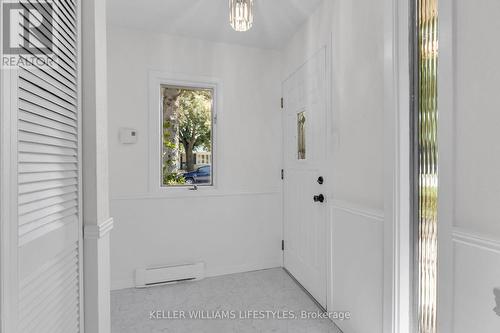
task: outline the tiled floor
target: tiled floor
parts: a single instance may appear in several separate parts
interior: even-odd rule
[[[146,289],[130,289],[112,292],[111,296],[112,316],[112,333],[119,333],[191,333],[260,332],[335,333],[339,332],[333,323],[327,319],[283,319],[284,315],[301,317],[302,311],[316,312],[320,309],[282,269],[273,269],[205,279],[197,282],[190,282]],[[281,317],[280,319],[247,319],[248,311],[260,311],[257,316],[268,315],[262,311],[277,311]],[[197,311],[202,311],[205,316],[215,317],[224,315],[236,317],[232,319],[192,319],[193,315],[202,313]],[[168,319],[167,316],[176,317],[172,311],[182,311],[187,319]],[[163,311],[152,316],[151,311]]]

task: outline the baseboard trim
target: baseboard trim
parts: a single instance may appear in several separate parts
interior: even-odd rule
[[[474,232],[461,228],[453,228],[453,242],[457,243],[493,252],[500,254],[500,240],[478,233]]]
[[[333,200],[331,205],[333,209],[337,209],[351,214],[365,217],[371,220],[382,222],[384,221],[384,212],[380,210],[371,209],[354,203],[343,201],[337,200]]]
[[[316,305],[323,313],[326,313],[327,310],[325,306],[324,306],[303,286],[295,277],[286,267],[283,267],[283,269],[289,276],[302,290]]]
[[[264,192],[229,192],[212,189],[193,191],[186,190],[184,191],[170,192],[166,191],[158,193],[141,193],[129,195],[120,195],[112,196],[110,200],[113,201],[124,201],[147,200],[167,200],[190,199],[216,198],[233,197],[258,196],[267,196],[280,195],[281,191],[277,190]]]
[[[125,280],[115,280],[111,281],[110,290],[113,291],[128,289],[135,288],[135,284],[133,278]]]
[[[207,277],[214,277],[227,275],[243,273],[268,269],[281,268],[282,264],[280,259],[280,261],[276,261],[267,263],[259,264],[240,265],[234,266],[224,266],[218,267],[211,269],[207,266]]]
[[[250,272],[277,268],[281,268],[281,263],[277,262],[271,262],[267,263],[229,266],[224,266],[216,267],[211,269],[207,263],[206,277],[208,278],[220,276]],[[111,281],[111,291],[115,291],[119,290],[135,288],[135,283],[132,277],[131,279],[115,280]]]

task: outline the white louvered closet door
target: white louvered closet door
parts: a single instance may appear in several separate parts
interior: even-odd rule
[[[53,53],[41,56],[48,56],[55,61],[51,66],[38,66],[34,64],[19,67],[14,79],[17,90],[14,95],[17,102],[17,163],[18,185],[17,207],[18,222],[17,264],[18,268],[17,331],[21,333],[72,333],[81,331],[82,312],[81,301],[82,294],[81,249],[82,244],[80,178],[80,107],[79,56],[80,18],[79,0],[50,0],[53,12],[49,13],[38,6],[42,1],[30,0],[21,2],[27,11],[35,10],[45,17],[44,24],[39,21],[40,16],[28,14],[27,20],[53,42]],[[40,39],[40,34],[29,34],[30,41]]]

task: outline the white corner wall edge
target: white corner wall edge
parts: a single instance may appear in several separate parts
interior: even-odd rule
[[[83,209],[82,214],[84,225],[83,232],[84,236],[83,257],[84,265],[83,269],[84,277],[83,289],[84,293],[84,306],[83,321],[85,326],[84,331],[88,333],[109,333],[111,329],[110,288],[110,240],[109,233],[113,224],[109,212],[109,198],[108,137],[107,120],[108,116],[107,85],[107,47],[106,2],[98,0],[86,0],[81,2],[82,19],[81,26],[81,57],[83,70],[81,74],[82,112],[82,148]]]
[[[84,238],[87,239],[100,239],[107,235],[113,228],[114,226],[114,222],[113,218],[110,218],[97,225],[85,225],[84,228]]]

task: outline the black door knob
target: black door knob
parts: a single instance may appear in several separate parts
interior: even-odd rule
[[[320,195],[315,195],[313,198],[314,202],[318,202],[323,203],[325,200],[325,198],[323,194],[318,194]]]
[[[323,185],[324,181],[324,178],[321,176],[320,176],[317,181],[319,183],[317,184]]]

